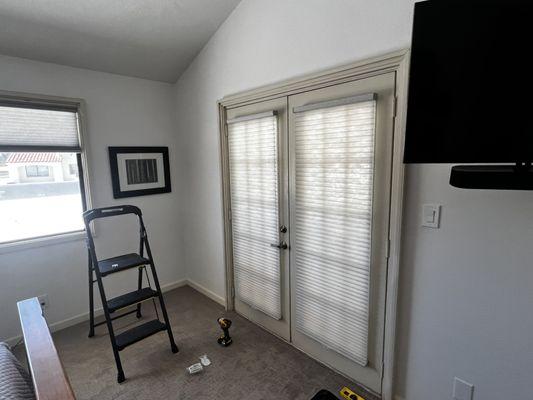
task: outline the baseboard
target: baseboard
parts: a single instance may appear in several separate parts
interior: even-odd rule
[[[166,292],[170,291],[179,287],[186,286],[188,282],[186,279],[182,279],[182,280],[177,281],[167,284],[161,286],[161,288],[162,292]]]
[[[221,305],[225,308],[226,306],[226,299],[201,285],[191,280],[187,280],[187,285],[191,287],[204,295],[209,298]]]
[[[53,323],[49,324],[49,328],[51,332],[55,332],[78,324],[89,320],[89,312],[85,312],[69,318]],[[187,279],[183,279],[178,281],[172,282],[161,286],[162,292],[167,292],[174,289],[187,285],[188,283]],[[9,346],[13,346],[21,340],[22,336],[18,335],[7,339],[5,341]],[[95,311],[95,317],[103,316],[103,309],[98,307]],[[46,317],[46,311],[45,314]]]

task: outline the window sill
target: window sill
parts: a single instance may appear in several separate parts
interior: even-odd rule
[[[80,231],[58,234],[50,236],[27,239],[19,240],[19,241],[4,243],[0,243],[0,255],[2,254],[21,251],[34,248],[45,247],[65,243],[75,241],[84,240],[86,237],[85,231]]]

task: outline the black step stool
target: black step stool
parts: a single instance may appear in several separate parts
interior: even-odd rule
[[[117,379],[120,384],[125,378],[119,354],[121,350],[139,341],[162,331],[167,331],[170,342],[172,352],[177,354],[178,348],[175,343],[154,264],[141,211],[138,207],[129,205],[94,209],[84,212],[83,216],[87,234],[89,285],[90,326],[89,337],[93,337],[95,327],[103,324],[107,325],[118,372]],[[97,259],[91,227],[91,222],[96,219],[115,216],[134,213],[138,217],[140,228],[139,254],[132,253],[103,260]],[[138,286],[136,290],[111,299],[107,299],[102,279],[108,275],[127,270],[133,268],[138,268]],[[141,303],[149,299],[153,301],[157,318],[137,326],[117,335],[114,333],[112,321],[130,314],[136,313],[137,318],[141,318]],[[94,324],[94,308],[93,285],[97,281],[102,302],[105,317],[105,321]],[[135,309],[112,317],[111,315],[117,311],[132,305],[136,305]],[[154,298],[158,298],[163,316],[164,322],[160,322]],[[149,276],[146,269],[149,265],[154,282],[155,290],[151,288]],[[143,269],[146,274],[149,287],[143,287]],[[143,257],[146,248],[147,258]],[[92,274],[96,275],[96,280]]]

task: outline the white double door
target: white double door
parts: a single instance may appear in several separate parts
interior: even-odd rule
[[[381,393],[385,296],[387,270],[393,125],[394,73],[381,75],[230,109],[227,113],[227,141],[231,203],[230,207],[235,308],[237,312],[287,341],[308,354],[376,392]]]

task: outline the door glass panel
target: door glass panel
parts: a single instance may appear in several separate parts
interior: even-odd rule
[[[295,202],[292,246],[295,253],[295,313],[294,317],[296,329],[327,347],[364,366],[368,363],[370,275],[375,127],[376,121],[376,101],[370,96],[366,100],[348,104],[325,104],[323,108],[316,107],[294,112],[295,172]]]
[[[248,118],[228,123],[228,138],[231,191],[231,203],[235,296],[246,304],[276,319],[281,319],[280,254],[278,249],[270,244],[277,244],[279,240],[278,141],[277,116],[273,115],[256,118]]]

